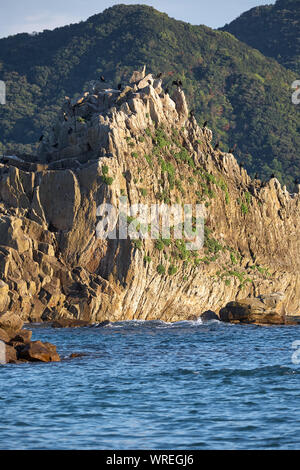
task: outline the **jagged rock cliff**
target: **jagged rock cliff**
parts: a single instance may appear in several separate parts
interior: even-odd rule
[[[49,320],[62,317],[93,321],[136,319],[160,319],[171,321],[197,316],[209,309],[217,312],[228,302],[251,296],[279,291],[285,295],[284,310],[291,315],[300,313],[300,191],[292,195],[274,178],[266,183],[251,179],[232,155],[213,148],[211,131],[207,128],[200,128],[193,115],[189,115],[183,90],[178,87],[171,96],[163,90],[161,81],[143,73],[134,77],[122,90],[105,88],[105,84],[95,84],[94,88],[75,101],[67,100],[50,136],[43,138],[38,156],[5,157],[0,164],[0,312],[18,313],[25,321]],[[104,203],[116,204],[119,196],[127,196],[129,203],[203,204],[205,208],[205,241],[203,249],[196,251],[187,250],[185,241],[171,239],[119,240],[97,238],[97,208]],[[134,216],[127,213],[128,222],[134,222]]]

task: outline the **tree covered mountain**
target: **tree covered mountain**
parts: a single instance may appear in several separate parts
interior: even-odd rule
[[[173,19],[150,7],[139,5],[130,6],[118,5],[79,23],[34,35],[20,34],[0,40],[0,79],[5,80],[7,87],[7,105],[0,107],[0,152],[34,151],[38,139],[42,132],[49,130],[66,95],[71,97],[89,88],[90,81],[98,79],[101,74],[114,86],[133,71],[146,64],[150,72],[163,72],[164,85],[171,91],[173,79],[181,79],[190,104],[199,122],[208,121],[221,148],[225,150],[236,145],[235,154],[251,173],[259,172],[263,178],[268,178],[274,171],[281,180],[291,184],[296,176],[300,177],[299,136],[299,108],[291,103],[291,84],[297,78],[295,74],[243,43],[227,32],[215,31],[205,26],[195,26]]]
[[[253,8],[222,28],[223,31],[228,31],[240,40],[257,49],[265,55],[274,58],[283,65],[299,73],[300,71],[300,0],[278,0],[274,5],[267,5]]]

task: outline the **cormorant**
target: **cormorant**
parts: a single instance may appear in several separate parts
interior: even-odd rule
[[[300,183],[300,178],[296,178],[294,181],[295,186],[296,185],[299,185]]]
[[[239,163],[239,165],[241,169],[244,168],[245,164],[245,162],[243,161]]]
[[[254,179],[257,179],[255,180],[259,179],[259,176],[257,172],[254,177]]]
[[[172,85],[177,86],[177,88],[183,87],[181,86],[183,85],[181,80],[174,80],[172,83]]]
[[[218,141],[214,147],[214,150],[217,150],[219,147],[220,143]]]
[[[100,78],[101,81],[104,82],[106,81],[103,75],[101,75]]]
[[[203,125],[203,128],[207,127],[208,121],[205,121]]]
[[[270,179],[271,179],[275,178],[275,174],[273,172],[270,177]]]
[[[194,117],[195,111],[193,108],[190,112],[190,117]]]
[[[39,139],[39,143],[40,142],[43,140],[44,136],[43,134],[42,134]]]
[[[91,145],[88,143],[87,142],[88,151],[91,151],[92,149]]]
[[[169,94],[169,88],[166,88],[165,93],[165,94]]]
[[[158,79],[162,77],[162,72],[159,72],[156,77]]]
[[[121,92],[122,87],[122,83],[119,83],[118,86],[118,90],[120,90]]]

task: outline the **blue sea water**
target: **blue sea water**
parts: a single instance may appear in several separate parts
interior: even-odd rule
[[[61,363],[8,365],[0,366],[0,449],[244,449],[300,449],[300,424],[299,420],[300,398],[299,384],[300,366],[292,363],[292,343],[300,339],[300,331],[298,326],[268,327],[232,325],[216,322],[180,322],[173,324],[134,321],[117,323],[104,328],[56,329],[40,326],[33,327],[33,338],[54,343],[63,359]],[[72,352],[86,353],[83,357],[67,359]]]

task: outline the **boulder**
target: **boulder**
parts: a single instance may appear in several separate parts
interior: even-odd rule
[[[5,342],[3,343],[8,343],[10,340],[11,339],[9,333],[8,335],[7,331],[1,328],[0,329],[0,341]]]
[[[17,353],[16,349],[12,346],[6,344],[6,363],[16,363],[17,361]]]
[[[28,330],[20,330],[12,339],[11,337],[11,342],[23,343],[26,344],[30,342],[32,335],[32,331]]]
[[[34,341],[27,344],[22,347],[18,347],[18,359],[24,359],[31,362],[60,362],[60,357],[56,351],[56,347],[50,343],[43,343],[40,341]]]
[[[254,298],[248,298],[233,302],[229,302],[219,313],[221,321],[233,323],[271,324],[285,324],[285,314],[283,306],[284,295],[281,293],[275,293],[258,296]]]
[[[219,320],[220,320],[217,314],[211,310],[208,310],[203,313],[202,313],[200,317],[202,321]]]
[[[9,311],[3,314],[0,314],[0,328],[5,330],[9,329],[10,330],[18,331],[22,329],[24,323],[18,315]]]

